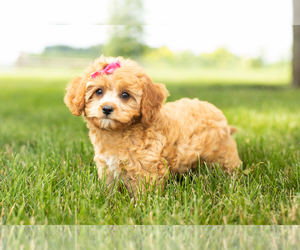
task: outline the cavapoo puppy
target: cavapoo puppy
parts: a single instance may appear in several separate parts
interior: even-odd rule
[[[201,162],[212,163],[217,163],[230,173],[241,164],[238,154],[235,141],[231,138],[231,134],[235,132],[235,128],[229,126],[225,117],[220,110],[210,103],[193,99],[184,98],[175,102],[163,104],[169,93],[163,84],[154,83],[141,66],[131,60],[126,60],[121,57],[115,58],[101,56],[88,68],[84,72],[82,77],[77,76],[69,83],[64,101],[69,108],[73,115],[83,115],[89,129],[89,135],[94,147],[95,155],[94,159],[97,166],[99,178],[105,178],[109,183],[116,178],[121,179],[132,195],[141,186],[146,187],[145,183],[164,186],[169,171],[173,174],[182,174],[197,166],[199,158]]]

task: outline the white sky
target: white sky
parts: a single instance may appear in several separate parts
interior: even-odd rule
[[[290,58],[292,43],[292,0],[177,0],[145,0],[145,41],[148,45],[156,47],[164,45],[176,51],[189,49],[197,53],[210,52],[221,46],[225,46],[234,53],[244,56],[259,56],[262,52],[268,61],[275,61],[281,58]],[[76,47],[85,47],[106,42],[109,26],[105,26],[108,16],[107,8],[110,0],[87,0],[83,1],[59,0],[46,1],[42,0],[9,0],[0,2],[0,65],[10,64],[15,61],[21,51],[33,53],[41,53],[46,46],[64,44]]]

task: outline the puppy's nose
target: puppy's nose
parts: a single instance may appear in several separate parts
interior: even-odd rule
[[[114,108],[110,106],[104,106],[102,109],[104,114],[107,115],[111,114],[113,112]]]

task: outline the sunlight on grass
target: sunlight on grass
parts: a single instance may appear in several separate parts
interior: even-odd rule
[[[273,68],[271,67],[252,69],[229,69],[207,68],[147,68],[146,71],[153,79],[154,81],[163,83],[174,84],[234,84],[252,84],[275,85],[285,85],[290,83],[291,79],[291,68],[287,65],[283,67],[277,67]]]
[[[167,84],[193,84],[197,85],[210,84],[232,84],[281,85],[286,85],[290,83],[291,79],[291,69],[289,64],[279,67],[270,67],[239,69],[240,68],[232,69],[204,68],[184,68],[178,67],[174,68],[165,66],[159,67],[155,67],[153,66],[145,68],[147,73],[155,82],[159,82]],[[82,75],[84,69],[47,68],[15,68],[0,72],[1,81],[0,86],[5,84],[5,81],[20,79],[20,81],[24,80],[30,85],[30,79],[40,80],[45,83],[47,79],[56,80],[63,80],[68,81],[76,75]],[[16,82],[14,83],[18,86],[22,82]]]

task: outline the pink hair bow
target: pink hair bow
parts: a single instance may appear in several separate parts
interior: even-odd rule
[[[109,74],[113,73],[116,69],[121,67],[121,65],[118,59],[116,62],[112,62],[107,65],[104,69],[97,71],[91,74],[91,76],[94,80],[98,75]]]

